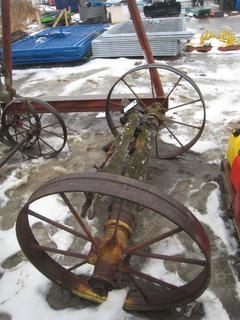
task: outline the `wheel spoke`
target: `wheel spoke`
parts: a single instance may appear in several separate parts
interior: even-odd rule
[[[28,105],[27,110],[28,116],[27,120],[30,125],[30,128],[32,128],[31,117],[29,109],[32,109],[33,107],[31,104],[31,102],[30,104],[28,100],[27,103],[27,107]]]
[[[134,246],[127,248],[125,252],[130,255],[131,254],[132,254],[138,250],[142,249],[151,245],[155,243],[156,242],[163,240],[176,234],[182,231],[182,228],[178,227],[170,231],[160,235],[152,239],[146,241],[142,243],[140,243]]]
[[[31,244],[32,249],[38,250],[40,251],[44,251],[56,253],[67,256],[74,257],[82,259],[87,259],[88,256],[80,253],[69,251],[59,249],[45,246],[43,246],[36,244]]]
[[[191,125],[177,121],[169,119],[165,120],[168,122],[179,124],[183,126],[184,126],[197,129],[199,130],[202,128],[197,126]]]
[[[55,152],[57,152],[57,150],[56,150],[51,146],[44,140],[40,137],[38,137],[40,140],[52,150]]]
[[[77,264],[76,264],[73,266],[67,269],[69,271],[75,270],[76,269],[86,264],[87,263],[89,263],[85,260],[81,262]]]
[[[19,130],[18,131],[16,127],[15,129],[17,133],[18,134],[22,136],[24,138],[27,136],[25,135],[21,132]],[[26,132],[25,131],[25,133],[26,133]]]
[[[70,228],[57,222],[50,219],[35,212],[29,209],[28,210],[28,214],[33,216],[43,221],[47,222],[47,223],[65,231],[74,235],[87,241],[91,241],[88,237],[81,233],[76,231],[76,230]]]
[[[15,126],[14,129],[16,141],[18,144],[18,139],[17,130]]]
[[[133,90],[129,84],[122,78],[121,80],[129,89],[134,95],[139,102],[141,102],[144,107],[147,108],[147,106],[145,104]]]
[[[128,273],[129,278],[131,279],[134,285],[137,290],[142,296],[145,301],[148,302],[149,300],[147,296],[144,291],[138,283],[134,277],[131,273]]]
[[[40,143],[39,138],[37,138],[37,142],[39,151],[40,152],[40,156],[43,156],[41,147]]]
[[[121,214],[123,202],[123,200],[122,198],[119,206],[117,217],[116,220],[115,228],[113,236],[113,240],[117,239],[116,238],[119,224],[119,222]]]
[[[159,254],[143,252],[134,252],[133,255],[144,257],[146,258],[150,258],[163,260],[176,262],[190,264],[204,266],[204,268],[207,264],[205,260],[195,259],[187,258],[179,256],[171,256]]]
[[[183,149],[184,146],[180,141],[175,135],[169,127],[164,123],[163,124],[163,125],[169,132],[180,145]]]
[[[43,131],[57,137],[63,139],[64,141],[64,137],[63,137],[60,135],[54,132],[48,131],[44,129],[41,128],[41,131]]]
[[[202,100],[200,99],[196,99],[198,100],[193,100],[187,103],[182,104],[174,107],[169,108],[165,111],[167,112],[171,110],[172,110],[183,107],[188,105],[197,103],[198,102]]]
[[[178,85],[182,79],[183,78],[181,75],[171,90],[168,94],[166,98],[166,100],[167,100]]]
[[[27,119],[23,120],[24,121],[21,125],[22,129],[23,127],[28,130],[32,128],[24,122],[28,120],[25,120]],[[18,126],[17,123],[16,126]]]
[[[40,122],[41,120],[41,119],[44,113],[42,112],[40,116],[38,114],[39,120]]]
[[[51,127],[57,124],[59,124],[59,122],[55,122],[55,123],[50,124],[43,127],[41,127],[41,130],[45,129],[49,127]]]
[[[152,97],[155,101],[156,96],[155,98],[155,92],[153,82],[152,76],[152,72],[151,71],[153,70],[149,70],[151,85]]]
[[[80,216],[71,203],[67,197],[64,193],[60,193],[60,195],[65,203],[68,207],[71,212],[79,224],[80,225],[87,236],[87,237],[89,240],[90,241],[96,245],[96,243],[90,231],[83,221]]]
[[[183,291],[181,288],[169,283],[162,280],[149,275],[137,270],[134,268],[127,265],[125,267],[124,265],[122,271],[128,273],[133,274],[149,282],[158,284],[164,287],[164,288],[171,289],[175,291],[178,291],[179,293]]]
[[[35,120],[36,116],[34,116],[34,115],[29,113],[29,110],[28,112],[28,116],[21,115],[20,118],[21,116],[22,120],[29,121],[29,117],[30,119],[34,118]]]

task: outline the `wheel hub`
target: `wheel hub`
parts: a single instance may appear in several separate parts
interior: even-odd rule
[[[145,113],[149,116],[151,116],[157,118],[159,122],[159,124],[162,124],[166,119],[166,113],[167,109],[163,107],[163,104],[159,102],[155,102],[146,108],[146,112]]]
[[[96,250],[96,254],[97,258],[95,262],[95,266],[93,276],[90,278],[89,283],[93,291],[100,295],[107,295],[115,286],[116,274],[119,270],[119,268],[124,259],[124,250],[127,245],[132,232],[132,228],[134,224],[135,218],[133,213],[126,208],[121,207],[116,203],[111,205],[108,219],[105,224],[104,229],[104,233],[100,240],[99,238],[98,244]],[[119,214],[121,211],[121,217],[119,220]]]

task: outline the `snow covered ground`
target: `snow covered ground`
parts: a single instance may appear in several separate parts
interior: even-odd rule
[[[36,320],[43,319],[50,320],[59,319],[92,319],[96,317],[106,320],[135,319],[161,319],[161,315],[132,315],[121,309],[128,290],[114,290],[109,296],[108,300],[99,306],[91,305],[81,308],[67,307],[57,311],[50,307],[46,297],[51,286],[51,282],[40,273],[19,253],[20,249],[15,236],[15,223],[17,215],[24,202],[36,188],[51,177],[71,171],[83,171],[92,170],[94,164],[98,165],[105,158],[99,147],[111,139],[105,120],[94,115],[66,114],[64,118],[69,129],[68,149],[57,159],[23,161],[20,155],[16,155],[1,171],[0,208],[1,212],[0,220],[0,320],[11,319],[15,320],[30,319]],[[221,160],[225,155],[228,139],[232,128],[240,126],[240,94],[239,59],[240,51],[232,52],[221,52],[215,50],[207,54],[195,52],[183,54],[180,58],[173,61],[158,61],[162,63],[175,67],[187,73],[197,84],[202,92],[206,103],[207,115],[206,125],[203,135],[192,149],[202,161],[219,165]],[[82,66],[16,70],[13,72],[14,84],[18,93],[24,96],[32,96],[39,97],[55,95],[100,94],[107,94],[112,84],[126,71],[144,62],[143,60],[121,58],[117,59],[99,59],[91,60]],[[214,286],[218,286],[217,281],[210,286],[197,301],[203,305],[204,313],[197,318],[203,320],[211,320],[216,319],[223,320],[240,319],[240,272],[231,262],[239,255],[237,243],[233,235],[233,229],[225,224],[222,218],[221,197],[219,186],[215,181],[206,197],[206,213],[202,215],[199,208],[186,201],[185,205],[189,207],[193,214],[214,234],[213,252],[213,259],[223,259],[227,266],[226,281],[219,279],[220,286],[228,285],[223,290],[232,300],[226,302],[215,293]],[[240,17],[222,18],[218,22],[195,20],[190,21],[189,27],[199,35],[204,30],[211,28],[215,29],[225,26],[232,29],[239,36],[240,31],[239,27]],[[52,208],[61,215],[61,206],[58,201],[45,204],[47,208]],[[186,311],[179,317],[175,315],[175,319],[193,319],[191,312]],[[189,197],[204,189],[206,185],[202,184],[196,189],[189,190]],[[68,246],[71,239],[64,239],[60,237],[61,246]],[[231,303],[239,312],[239,317],[235,316],[237,312],[231,314]],[[3,157],[5,149],[1,146],[0,151]],[[60,238],[56,235],[54,242],[58,243]],[[173,319],[169,316],[163,319]]]

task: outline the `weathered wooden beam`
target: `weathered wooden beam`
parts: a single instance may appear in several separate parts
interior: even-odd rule
[[[157,132],[157,127],[151,118],[149,118],[137,111],[134,111],[129,117],[128,121],[122,130],[121,134],[116,140],[114,144],[114,150],[112,155],[105,164],[103,171],[116,174],[125,176],[139,180],[144,180],[147,172],[147,164],[148,160],[153,152],[155,152],[155,140]]]

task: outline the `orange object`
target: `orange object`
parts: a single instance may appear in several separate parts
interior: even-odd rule
[[[233,186],[236,192],[240,190],[240,155],[238,154],[235,158],[233,162],[232,161],[232,166],[230,175],[230,179]]]

